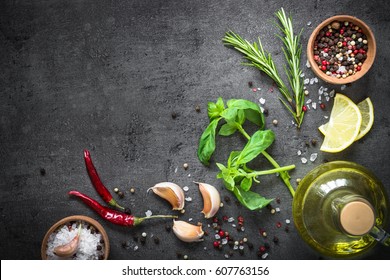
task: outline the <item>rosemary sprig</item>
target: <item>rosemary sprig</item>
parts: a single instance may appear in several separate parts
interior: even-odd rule
[[[226,46],[230,46],[242,53],[248,62],[242,64],[252,66],[267,74],[276,84],[282,96],[278,98],[293,116],[299,128],[305,115],[302,109],[304,103],[303,80],[300,76],[302,72],[299,67],[300,65],[301,47],[299,42],[300,34],[294,36],[291,17],[287,17],[282,7],[282,9],[276,13],[282,25],[278,25],[284,36],[276,35],[283,41],[284,45],[283,51],[289,66],[288,70],[285,68],[292,90],[292,94],[281,78],[270,53],[264,51],[260,38],[258,38],[258,43],[251,43],[232,31],[227,32],[222,40]]]
[[[281,24],[282,25],[277,25],[284,36],[277,35],[282,41],[284,45],[282,49],[283,51],[289,67],[286,71],[295,101],[295,109],[296,117],[299,127],[303,119],[304,111],[302,110],[304,103],[303,79],[301,76],[302,72],[300,68],[300,63],[302,50],[300,42],[300,38],[302,31],[302,29],[298,35],[294,35],[291,16],[287,17],[287,15],[282,7],[276,14]]]

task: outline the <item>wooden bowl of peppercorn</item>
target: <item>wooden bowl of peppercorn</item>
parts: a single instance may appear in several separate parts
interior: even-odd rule
[[[373,32],[364,22],[354,16],[344,15],[336,15],[325,20],[315,28],[309,39],[307,49],[307,58],[314,73],[320,78],[326,82],[333,84],[345,84],[354,82],[364,76],[370,69],[374,61],[376,54],[376,44]]]
[[[110,245],[108,236],[105,230],[99,222],[87,216],[81,215],[75,215],[63,218],[50,227],[44,237],[41,248],[41,256],[43,260],[62,259],[74,259],[72,260],[81,259],[81,260],[88,259],[96,259],[107,260],[110,249]],[[77,251],[73,256],[65,258],[57,257],[53,252],[53,248],[58,245],[67,243],[64,241],[58,241],[58,239],[63,238],[64,235],[69,235],[71,231],[77,231],[80,235],[80,240]]]

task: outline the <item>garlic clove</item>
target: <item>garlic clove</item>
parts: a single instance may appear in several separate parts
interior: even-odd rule
[[[174,220],[172,229],[175,235],[181,240],[185,242],[196,242],[203,241],[202,237],[204,236],[204,232],[202,229],[202,225],[200,224],[196,226],[191,224],[184,221],[176,220]]]
[[[220,207],[221,202],[220,195],[217,189],[213,186],[209,184],[204,183],[200,183],[194,182],[198,184],[199,188],[200,191],[203,198],[204,206],[202,212],[205,216],[205,218],[210,218],[214,216],[218,211]]]
[[[185,197],[184,192],[181,187],[176,184],[169,182],[161,182],[150,188],[147,191],[151,190],[156,194],[162,198],[168,201],[172,206],[172,210],[182,210],[184,207],[185,201]]]

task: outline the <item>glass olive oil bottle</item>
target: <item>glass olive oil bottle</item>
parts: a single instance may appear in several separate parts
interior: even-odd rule
[[[293,202],[293,214],[294,222],[301,236],[309,245],[322,254],[332,258],[353,257],[365,252],[374,246],[377,240],[389,245],[390,239],[389,235],[380,228],[384,226],[387,219],[388,202],[383,185],[369,170],[355,163],[343,161],[335,161],[320,165],[307,174],[298,186]]]

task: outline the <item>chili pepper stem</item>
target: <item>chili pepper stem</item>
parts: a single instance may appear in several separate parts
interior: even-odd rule
[[[115,207],[123,211],[125,210],[125,208],[118,204],[115,199],[112,198],[108,203],[110,206]]]
[[[139,217],[135,217],[134,220],[134,224],[135,226],[140,224],[141,223],[145,220],[157,218],[168,218],[177,219],[178,217],[179,216],[167,215],[153,215],[155,216]]]

